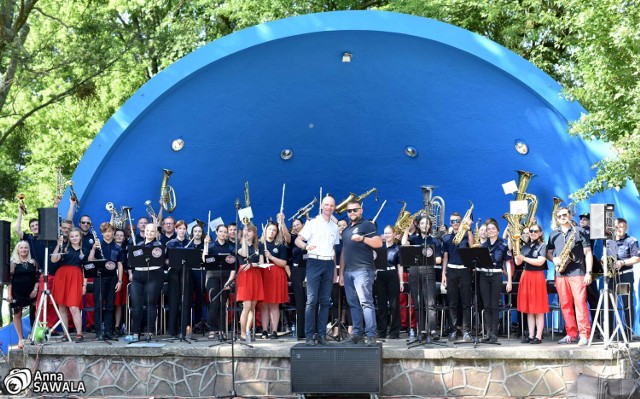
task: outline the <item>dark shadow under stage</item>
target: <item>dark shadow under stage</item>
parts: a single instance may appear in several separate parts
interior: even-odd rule
[[[637,378],[635,370],[640,359],[640,342],[632,342],[627,349],[621,345],[606,350],[598,341],[590,347],[579,347],[575,345],[560,345],[547,339],[540,345],[521,344],[517,339],[499,341],[502,345],[467,345],[424,346],[408,349],[403,336],[400,340],[387,340],[382,343],[382,386],[379,395],[438,397],[469,396],[514,397],[571,396],[579,374],[609,378]],[[232,391],[231,358],[231,344],[208,347],[215,342],[203,338],[192,343],[162,341],[127,345],[122,339],[110,345],[100,341],[92,341],[89,334],[83,343],[51,342],[45,345],[26,345],[24,350],[10,348],[10,366],[61,372],[66,380],[83,381],[87,391],[82,396],[104,396],[207,397],[228,395]],[[291,397],[291,347],[302,343],[287,335],[275,340],[257,340],[251,349],[235,344],[234,350],[236,361],[235,390],[238,396],[256,396]],[[334,365],[336,370],[350,370],[349,361]],[[349,347],[339,343],[330,343],[331,347]],[[323,351],[324,347],[318,346],[312,350]]]

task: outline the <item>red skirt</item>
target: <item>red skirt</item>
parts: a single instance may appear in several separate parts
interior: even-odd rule
[[[264,293],[261,273],[259,269],[254,267],[252,267],[245,271],[240,271],[236,279],[237,291],[237,301],[260,301],[264,299]]]
[[[544,270],[538,271],[533,271],[525,270],[522,274],[518,289],[517,304],[517,310],[523,313],[530,314],[534,314],[547,313],[549,310],[547,287],[547,283]]]
[[[122,282],[121,287],[119,291],[115,293],[114,305],[126,305],[126,302],[128,286],[129,281],[128,279],[128,275],[127,271],[124,271],[122,278]]]
[[[275,265],[268,268],[261,269],[264,295],[263,303],[270,303],[277,304],[289,302],[288,285],[287,277],[284,268]]]
[[[83,288],[84,280],[82,271],[80,267],[76,266],[63,265],[56,271],[55,278],[55,284],[52,288],[51,292],[57,304],[69,307],[77,307],[81,309],[83,308]]]

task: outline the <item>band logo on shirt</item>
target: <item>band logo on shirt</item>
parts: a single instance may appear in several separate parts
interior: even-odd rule
[[[151,255],[155,258],[159,258],[162,256],[163,252],[161,248],[160,247],[156,247],[152,249]]]

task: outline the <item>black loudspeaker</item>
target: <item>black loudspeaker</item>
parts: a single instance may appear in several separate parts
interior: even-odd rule
[[[9,283],[10,268],[11,246],[11,223],[7,221],[0,220],[0,258],[2,263],[0,265],[0,282],[5,283],[5,284]]]
[[[51,241],[57,241],[59,233],[58,218],[58,208],[38,208],[39,234],[38,239],[42,240]]]
[[[297,344],[291,348],[291,393],[353,394],[358,393],[379,393],[382,385],[382,349],[380,344],[372,347],[362,346],[345,347],[332,345],[312,347],[301,344]]]
[[[615,217],[614,212],[615,208],[613,204],[590,204],[590,239],[606,239],[612,237],[615,229]]]

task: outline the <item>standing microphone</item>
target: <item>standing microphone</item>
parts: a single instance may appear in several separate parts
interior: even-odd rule
[[[236,198],[234,205],[236,210],[239,210],[241,206],[241,204],[239,198]]]

